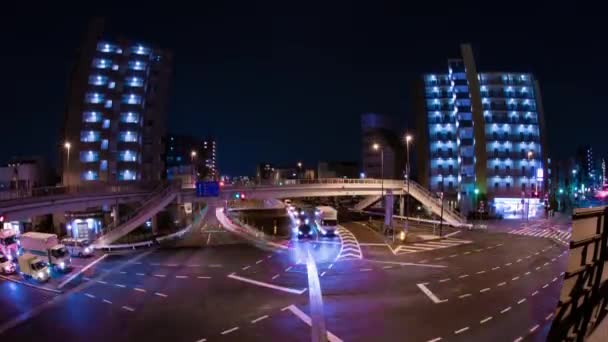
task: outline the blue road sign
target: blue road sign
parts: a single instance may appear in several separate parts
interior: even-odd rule
[[[196,193],[197,197],[218,197],[219,195],[219,182],[215,181],[197,181],[196,186]]]

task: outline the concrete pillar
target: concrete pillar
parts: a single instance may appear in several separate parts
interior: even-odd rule
[[[405,216],[405,195],[401,195],[399,201],[399,215],[401,216]]]
[[[153,215],[151,219],[152,219],[152,233],[156,235],[158,232],[158,222],[157,215]]]

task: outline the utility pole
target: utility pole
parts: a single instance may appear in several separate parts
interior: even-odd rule
[[[406,233],[406,235],[409,230],[409,211],[410,191],[410,174],[409,151],[409,145],[410,143],[413,139],[412,135],[408,134],[407,133],[405,138],[406,142],[406,175],[407,187],[406,210],[405,229]]]

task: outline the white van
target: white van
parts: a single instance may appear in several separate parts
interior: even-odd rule
[[[93,255],[93,249],[90,245],[89,240],[85,239],[79,239],[67,238],[62,240],[62,243],[66,248],[71,256],[85,257]]]

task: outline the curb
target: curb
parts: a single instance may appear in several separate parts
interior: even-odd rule
[[[63,293],[63,291],[43,286],[36,285],[31,283],[19,280],[4,276],[5,275],[0,275],[0,279],[2,279],[30,287],[49,292],[56,293],[54,294],[59,294]]]

